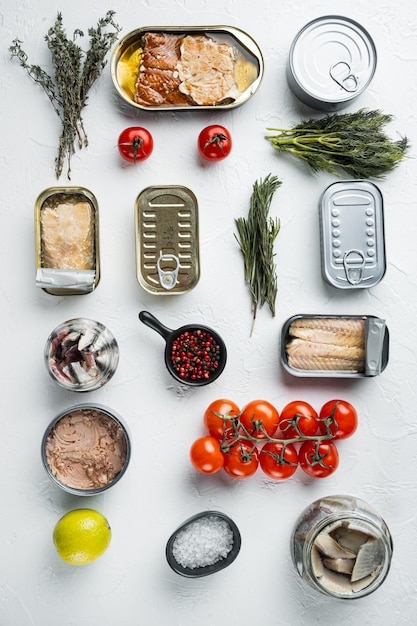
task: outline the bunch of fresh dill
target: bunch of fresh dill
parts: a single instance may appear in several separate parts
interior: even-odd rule
[[[54,26],[49,29],[45,38],[50,52],[54,75],[50,75],[38,65],[29,65],[28,56],[22,48],[22,42],[16,38],[9,49],[12,58],[17,58],[32,80],[43,88],[60,120],[62,125],[55,170],[57,178],[60,178],[66,158],[68,164],[67,175],[70,180],[71,166],[71,158],[75,151],[75,144],[80,148],[89,145],[83,122],[82,112],[88,101],[88,93],[92,85],[99,77],[106,64],[105,56],[116,39],[120,29],[113,19],[114,11],[108,11],[105,16],[98,21],[96,28],[89,28],[90,46],[86,53],[76,42],[76,39],[85,35],[79,28],[74,31],[72,39],[68,38],[63,27],[62,14],[58,13]],[[107,30],[109,26],[113,30]]]
[[[382,129],[394,117],[377,110],[362,109],[353,113],[328,115],[323,118],[302,121],[290,129],[267,128],[268,131],[277,131],[278,135],[266,136],[276,150],[288,152],[305,161],[315,172],[325,171],[337,176],[343,170],[354,178],[381,178],[387,172],[391,171],[405,155],[409,145],[408,139],[403,137],[397,141],[392,141]]]
[[[271,314],[275,316],[275,305],[277,293],[277,282],[276,267],[274,261],[274,243],[280,228],[280,220],[269,217],[269,211],[273,195],[282,183],[277,177],[269,174],[263,179],[254,182],[247,219],[243,218],[234,219],[238,234],[235,236],[243,256],[245,281],[248,285],[251,297],[253,316],[251,334],[252,334],[258,308],[262,307],[264,303],[268,304]]]

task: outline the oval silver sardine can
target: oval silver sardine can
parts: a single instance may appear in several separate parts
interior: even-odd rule
[[[363,315],[302,314],[293,316],[284,323],[281,333],[280,359],[283,367],[288,373],[298,377],[355,378],[366,378],[378,376],[387,367],[389,356],[389,333],[385,320],[372,315]]]
[[[137,197],[135,209],[136,263],[137,280],[144,290],[155,295],[177,295],[186,293],[195,287],[200,277],[199,242],[198,202],[194,193],[186,187],[177,185],[148,186]]]
[[[386,269],[386,262],[383,205],[383,198],[380,189],[373,183],[367,180],[354,180],[350,181],[339,181],[328,186],[322,195],[319,209],[320,215],[321,263],[323,279],[334,287],[342,289],[370,288],[378,284],[384,276]]]
[[[35,204],[36,271],[36,285],[51,295],[80,295],[92,292],[96,287],[100,279],[99,228],[98,202],[93,193],[84,187],[70,187],[51,187],[40,193]]]
[[[363,93],[370,83],[376,70],[377,56],[375,45],[369,33],[357,21],[341,16],[324,16],[311,21],[298,32],[291,45],[287,66],[287,79],[292,92],[305,104],[315,109],[331,112],[345,107]]]

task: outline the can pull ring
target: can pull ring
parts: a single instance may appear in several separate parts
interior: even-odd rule
[[[343,264],[347,280],[350,284],[355,285],[359,284],[363,278],[363,273],[365,266],[365,257],[362,251],[357,249],[353,249],[345,252],[343,259]]]
[[[163,254],[161,250],[159,257],[157,261],[157,267],[160,283],[163,288],[167,290],[170,290],[174,288],[176,284],[180,265],[178,257],[172,254]],[[161,261],[170,261],[175,263],[174,269],[166,271],[161,268]]]
[[[351,67],[348,62],[343,61],[339,61],[331,66],[329,70],[330,77],[341,87],[346,91],[350,93],[356,92],[359,86],[358,80],[356,76],[352,73]]]

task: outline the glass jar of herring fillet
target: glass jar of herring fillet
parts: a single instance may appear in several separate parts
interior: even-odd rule
[[[134,30],[120,40],[113,52],[110,67],[114,86],[123,100],[137,109],[156,110],[228,109],[241,105],[254,95],[262,80],[264,69],[263,56],[256,42],[246,33],[238,28],[226,26],[149,26]]]
[[[291,536],[291,556],[295,567],[302,579],[318,591],[330,597],[342,599],[354,599],[366,596],[378,589],[385,579],[389,571],[393,552],[393,542],[388,526],[376,510],[364,501],[356,497],[345,495],[333,495],[316,500],[301,513],[296,522]]]
[[[281,362],[285,370],[294,376],[305,377],[329,377],[352,378],[372,377],[380,374],[387,366],[389,355],[389,334],[385,320],[374,316],[364,315],[300,315],[291,316],[284,324],[281,333],[281,348],[280,352]]]

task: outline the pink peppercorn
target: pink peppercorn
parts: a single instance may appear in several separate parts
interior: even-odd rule
[[[171,362],[175,370],[181,378],[194,380],[207,379],[214,373],[219,366],[221,348],[210,333],[200,329],[193,331],[186,331],[173,340],[171,348]]]

